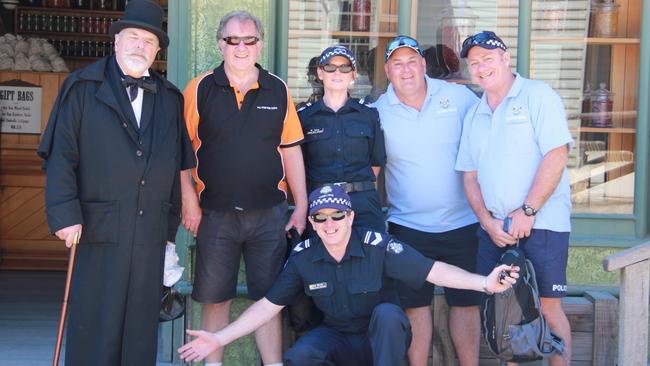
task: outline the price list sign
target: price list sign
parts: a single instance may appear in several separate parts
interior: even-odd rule
[[[16,86],[8,86],[0,85],[0,122],[1,128],[0,132],[5,133],[30,134],[40,134],[42,88],[40,87]]]

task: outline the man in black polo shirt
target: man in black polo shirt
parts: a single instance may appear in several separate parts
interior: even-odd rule
[[[297,245],[271,290],[242,314],[235,322],[218,332],[188,331],[188,335],[198,337],[178,350],[184,361],[198,361],[238,338],[252,332],[280,312],[283,307],[292,303],[303,290],[325,314],[323,324],[303,336],[284,356],[285,365],[379,365],[394,366],[403,364],[410,341],[410,322],[398,305],[398,297],[392,284],[417,288],[428,282],[443,286],[489,292],[501,292],[510,287],[518,276],[518,268],[502,265],[496,268],[486,277],[467,272],[457,267],[425,257],[407,245],[390,237],[385,233],[352,228],[354,217],[349,196],[338,185],[326,185],[310,193],[309,220],[318,236]],[[506,276],[503,283],[499,282],[499,273],[508,270],[512,277]]]
[[[192,172],[196,185],[196,190],[189,175],[182,176],[184,226],[197,236],[197,261],[192,298],[203,304],[202,329],[216,331],[228,325],[231,300],[236,296],[236,286],[241,254],[245,260],[248,291],[251,299],[258,300],[264,296],[281,270],[286,249],[285,231],[294,226],[300,232],[304,231],[307,206],[304,166],[300,145],[303,138],[302,130],[288,89],[285,83],[256,64],[262,50],[264,34],[260,20],[246,11],[230,12],[222,18],[217,33],[217,40],[224,62],[217,68],[204,73],[190,82],[185,91],[185,116],[189,135],[198,159],[197,169]],[[279,315],[256,332],[257,343],[265,365],[277,365],[281,360],[281,322]],[[290,186],[296,207],[290,219],[286,223],[287,197],[286,181]],[[208,365],[219,365],[224,355],[220,349],[208,357]]]

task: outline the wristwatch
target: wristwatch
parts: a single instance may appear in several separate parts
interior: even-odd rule
[[[537,210],[531,206],[525,203],[524,203],[521,208],[526,216],[535,216],[537,212]]]

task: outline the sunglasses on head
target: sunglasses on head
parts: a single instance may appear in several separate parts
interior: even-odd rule
[[[317,213],[310,216],[313,221],[317,223],[323,223],[327,221],[327,218],[331,218],[334,221],[339,221],[346,217],[347,213],[347,212],[338,210],[330,214],[318,213]]]
[[[338,65],[328,64],[324,64],[326,65],[321,65],[321,67],[325,72],[330,73],[334,73],[337,69],[342,73],[349,73],[354,70],[353,66],[349,64]]]
[[[392,41],[387,45],[386,52],[386,58],[396,49],[402,46],[407,46],[411,47],[416,50],[422,55],[422,52],[417,41],[411,37],[403,36],[398,36]]]
[[[495,33],[491,31],[483,31],[469,37],[463,42],[462,47],[465,48],[465,47],[477,45],[485,43],[489,40],[496,40],[498,39]]]
[[[258,37],[254,36],[245,36],[241,37],[235,36],[228,36],[230,37],[225,37],[221,39],[226,42],[226,44],[233,46],[238,46],[243,41],[244,45],[251,46],[256,44],[260,40]]]

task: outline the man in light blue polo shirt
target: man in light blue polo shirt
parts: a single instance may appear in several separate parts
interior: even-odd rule
[[[470,90],[463,86],[429,78],[425,75],[426,65],[421,48],[414,38],[399,36],[387,44],[385,72],[391,84],[374,105],[379,112],[381,124],[384,130],[387,161],[385,172],[388,207],[388,225],[390,234],[414,247],[427,257],[448,262],[471,272],[476,268],[477,220],[470,207],[463,191],[462,174],[454,169],[462,128],[462,121],[468,109],[479,100]],[[479,326],[480,318],[478,305],[482,296],[477,292],[445,288],[445,296],[450,308],[449,325],[452,338],[461,366],[477,365],[480,333]],[[401,306],[405,307],[412,326],[413,340],[408,353],[410,364],[416,366],[427,364],[432,332],[431,303],[434,286],[425,286],[418,291],[403,287],[399,289]]]
[[[568,129],[564,106],[559,96],[546,83],[526,79],[509,71],[510,55],[503,41],[493,32],[483,31],[465,40],[460,56],[467,59],[472,80],[483,88],[485,92],[480,102],[469,111],[465,118],[462,140],[455,169],[464,172],[464,184],[468,199],[480,222],[479,236],[478,273],[484,273],[493,267],[507,247],[518,243],[533,264],[536,271],[541,300],[541,309],[551,329],[565,340],[565,354],[550,358],[550,365],[569,365],[571,354],[571,335],[569,323],[561,306],[561,298],[566,295],[566,267],[567,263],[571,205],[567,169],[568,152],[573,143]],[[506,218],[511,224],[503,226]]]

